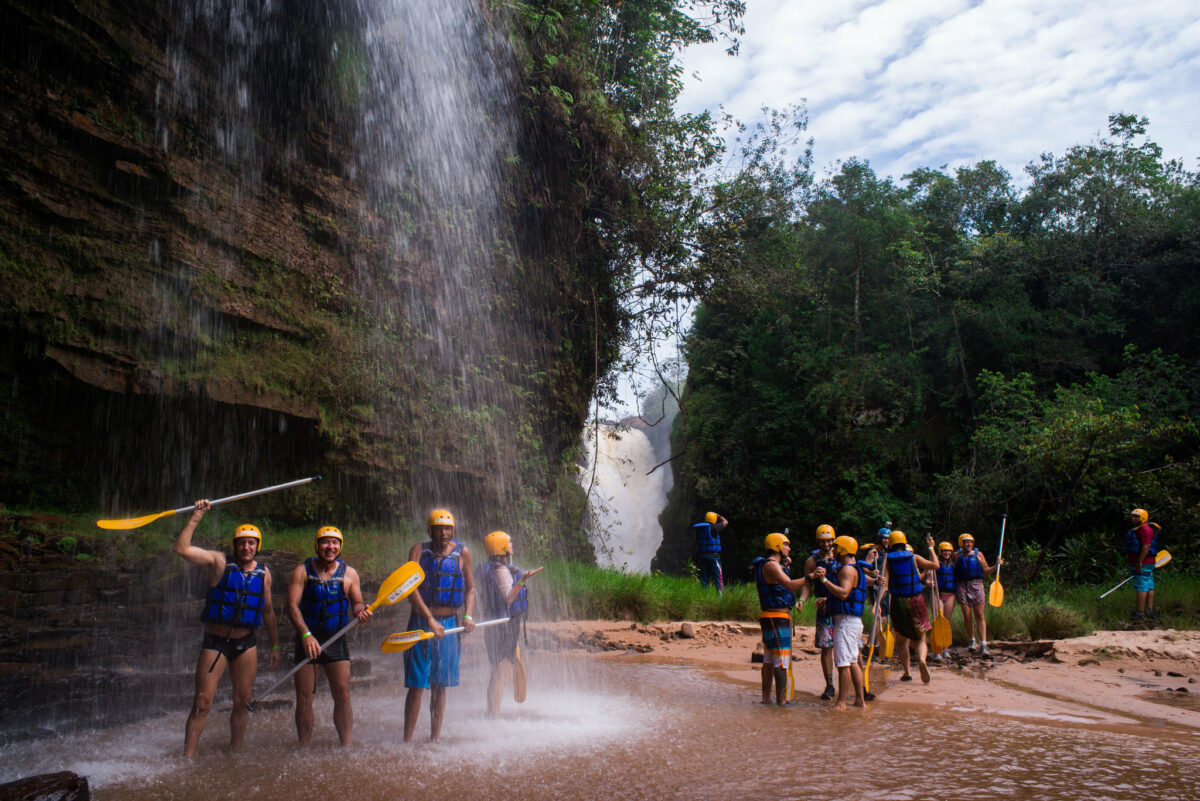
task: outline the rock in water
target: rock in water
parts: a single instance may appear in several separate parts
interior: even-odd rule
[[[90,794],[87,778],[68,771],[43,774],[0,785],[0,801],[88,801]]]

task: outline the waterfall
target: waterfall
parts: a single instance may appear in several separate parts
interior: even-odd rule
[[[666,504],[670,478],[669,467],[665,465],[650,472],[660,460],[649,437],[639,428],[600,423],[598,437],[595,426],[589,427],[584,438],[586,464],[581,474],[581,483],[589,492],[588,534],[596,552],[598,564],[636,573],[649,573],[651,561],[661,544],[663,534],[657,518]]]

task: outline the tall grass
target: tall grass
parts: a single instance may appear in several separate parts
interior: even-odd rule
[[[729,620],[756,621],[760,610],[754,584],[736,583],[727,585],[723,594],[701,587],[695,579],[657,575],[637,575],[575,563],[560,562],[547,565],[544,582],[551,591],[538,594],[541,616],[562,618],[626,620],[644,622],[663,620]],[[1112,585],[1066,585],[1048,582],[1024,587],[1006,586],[1002,607],[985,606],[989,640],[1058,638],[1085,634],[1096,630],[1127,628],[1134,601],[1133,591],[1128,585],[1102,601],[1098,596]],[[1165,574],[1156,576],[1156,606],[1162,627],[1185,629],[1200,628],[1200,577]],[[967,644],[961,609],[956,607],[951,622],[955,645]],[[802,624],[814,623],[814,608],[811,600],[795,618]],[[868,610],[866,621],[869,628],[872,616]]]

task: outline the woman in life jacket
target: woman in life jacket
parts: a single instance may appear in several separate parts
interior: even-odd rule
[[[939,565],[936,572],[937,591],[943,614],[947,620],[951,620],[956,601],[956,580],[954,570],[954,548],[952,543],[943,541],[937,546],[938,560]],[[932,656],[933,661],[940,663],[944,660],[941,653]]]
[[[1002,563],[999,559],[996,566],[990,566],[981,552],[975,548],[973,536],[969,533],[960,534],[958,542],[960,547],[954,556],[954,571],[956,586],[956,597],[958,605],[962,608],[965,632],[970,641],[969,650],[973,652],[978,648],[980,656],[988,656],[986,622],[986,594],[982,576],[994,573],[996,569]],[[976,643],[975,633],[978,629],[979,644]]]
[[[508,623],[488,627],[484,630],[485,642],[491,667],[487,694],[489,718],[499,718],[502,695],[511,678],[521,630],[528,613],[528,593],[526,582],[544,569],[540,567],[524,573],[512,564],[513,548],[511,536],[500,530],[489,533],[483,540],[488,559],[476,568],[475,584],[479,592],[485,620],[509,617]]]
[[[928,647],[926,635],[932,628],[925,598],[922,572],[936,570],[938,564],[911,551],[903,531],[893,530],[889,536],[889,551],[886,556],[884,583],[891,597],[891,618],[896,637],[896,651],[899,655],[903,672],[900,681],[911,681],[909,642],[916,643],[918,666],[923,682],[929,683],[930,676],[926,662]]]

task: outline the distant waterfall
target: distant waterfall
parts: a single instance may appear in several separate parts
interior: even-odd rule
[[[661,545],[663,534],[657,517],[666,505],[670,479],[669,467],[664,466],[646,475],[660,461],[650,440],[643,431],[601,423],[598,441],[598,459],[596,455],[597,438],[594,426],[585,431],[585,455],[587,463],[581,475],[581,483],[585,489],[591,488],[589,499],[588,533],[600,565],[619,568],[632,573],[648,573],[652,559]]]

